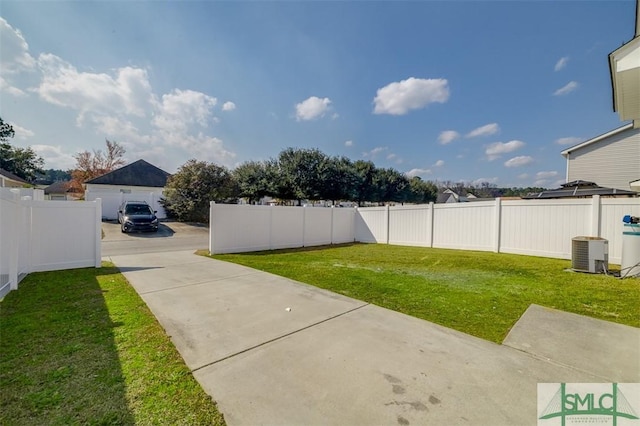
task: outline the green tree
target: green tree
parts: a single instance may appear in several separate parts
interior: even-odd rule
[[[11,124],[4,122],[0,116],[0,168],[10,172],[28,181],[33,181],[39,173],[43,173],[44,160],[36,154],[31,147],[25,148],[15,147],[8,143],[8,139],[15,137],[15,132]]]
[[[4,121],[0,116],[0,142],[7,142],[7,141],[15,136],[15,132],[11,124],[9,123],[4,122]]]
[[[250,205],[263,197],[274,193],[274,183],[275,179],[274,170],[270,162],[262,162],[250,161],[241,164],[233,170],[233,175],[237,184],[239,197],[246,198]]]
[[[419,176],[415,176],[409,179],[409,183],[410,195],[408,201],[417,204],[422,204],[436,201],[437,197],[438,191],[437,187],[432,182],[428,181],[423,181]]]
[[[345,157],[330,157],[328,161],[325,175],[323,179],[321,199],[331,200],[334,204],[340,200],[353,200],[355,197],[356,187],[358,180],[355,168],[351,160]]]
[[[275,190],[275,194],[278,198],[291,200],[297,200],[299,205],[302,199],[315,200],[321,199],[323,187],[323,176],[326,176],[328,165],[328,157],[318,149],[305,149],[287,148],[280,153],[277,160],[277,182]]]
[[[38,179],[47,182],[52,182],[67,181],[71,179],[71,172],[58,169],[46,169],[43,173],[37,176]]]
[[[374,187],[374,177],[376,173],[376,166],[370,161],[358,160],[353,163],[355,174],[355,184],[353,190],[353,198],[360,206],[366,201],[376,201],[376,190]]]
[[[165,189],[165,195],[161,202],[169,217],[183,221],[209,223],[209,201],[222,202],[228,202],[237,196],[238,190],[232,174],[227,168],[211,163],[191,159],[181,166],[179,170],[168,179]]]

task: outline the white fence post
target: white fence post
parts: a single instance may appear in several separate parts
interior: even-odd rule
[[[429,211],[430,213],[428,217],[429,217],[429,236],[428,247],[434,248],[433,247],[434,235],[434,217],[435,215],[434,202],[429,202]]]
[[[274,205],[270,204],[269,213],[269,249],[272,250],[273,248],[273,213]]]
[[[302,247],[305,247],[305,242],[306,226],[307,206],[305,205],[301,208],[303,208],[302,221],[302,236],[301,241]]]
[[[210,201],[210,208],[209,229],[209,254],[214,254],[214,211],[215,203],[214,201]]]
[[[390,206],[387,204],[385,207],[385,244],[389,244],[390,226]]]
[[[592,198],[591,215],[591,236],[600,237],[601,233],[601,225],[600,227],[601,219],[601,204],[600,195],[595,194]]]
[[[331,209],[331,219],[330,224],[331,222],[330,231],[330,244],[333,244],[334,226],[334,219],[335,209],[335,205],[332,204]]]
[[[14,225],[11,230],[9,248],[10,253],[9,260],[9,276],[10,290],[17,290],[18,286],[19,238],[20,227],[15,225],[19,224],[21,209],[20,194],[19,190],[11,190],[15,202],[13,205],[13,217]]]
[[[102,230],[101,226],[102,222],[102,198],[96,198],[95,202],[95,219],[96,223],[95,228],[95,267],[100,269],[101,265],[101,248]]]
[[[495,200],[494,235],[495,240],[494,241],[494,252],[499,253],[500,251],[500,243],[501,235],[500,231],[501,225],[501,212],[502,208],[501,203],[501,198],[497,197]]]

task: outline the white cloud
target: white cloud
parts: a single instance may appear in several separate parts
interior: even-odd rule
[[[30,147],[41,157],[45,160],[45,168],[51,168],[64,170],[68,170],[74,168],[76,164],[76,161],[71,154],[63,152],[62,147],[58,145],[57,146],[36,144]]]
[[[559,71],[565,68],[569,60],[569,57],[561,57],[557,62],[554,67],[554,71]]]
[[[536,174],[536,179],[540,180],[541,179],[549,179],[558,176],[558,172],[556,171],[541,171],[537,173]]]
[[[421,176],[433,174],[432,173],[431,169],[414,168],[405,173],[406,176],[409,177]]]
[[[24,91],[16,87],[10,85],[4,78],[0,76],[0,91],[3,91],[12,95],[16,97],[23,97],[27,95]]]
[[[27,70],[34,70],[36,61],[29,53],[29,46],[19,30],[14,28],[4,19],[0,17],[0,40],[2,40],[2,53],[0,56],[0,72],[3,74],[15,74]]]
[[[315,96],[312,96],[307,99],[297,104],[296,105],[296,121],[304,121],[313,120],[324,116],[330,107],[331,101],[329,98],[319,98]]]
[[[351,140],[347,140],[347,142],[346,140],[344,144],[345,146],[346,147],[352,147],[354,144],[355,143]]]
[[[222,105],[222,110],[225,111],[232,111],[236,109],[236,105],[234,102],[228,101]]]
[[[482,136],[487,136],[492,135],[498,133],[500,129],[498,123],[491,123],[479,127],[473,130],[464,136],[467,138],[472,138]]]
[[[479,178],[471,182],[472,185],[475,186],[480,186],[484,183],[494,184],[498,182],[499,179],[497,177],[493,177],[491,178]]]
[[[486,148],[485,153],[490,161],[500,158],[502,154],[512,152],[525,146],[524,142],[517,140],[513,140],[506,143],[496,142],[491,144]]]
[[[570,82],[561,88],[557,90],[552,94],[555,96],[560,96],[568,94],[574,91],[579,87],[579,83],[575,81],[570,81]]]
[[[574,145],[582,141],[584,139],[577,137],[564,137],[556,140],[555,142],[560,145]]]
[[[216,98],[197,91],[174,89],[171,93],[163,95],[162,99],[157,108],[158,111],[152,121],[155,126],[162,130],[172,132],[184,132],[188,130],[191,125],[199,125],[206,128],[210,122],[214,122],[213,109],[217,102]]]
[[[70,108],[80,111],[78,121],[82,124],[85,113],[129,114],[142,117],[152,101],[151,88],[146,70],[138,68],[126,67],[116,70],[114,76],[103,73],[80,72],[73,66],[55,55],[49,54],[41,54],[38,59],[38,65],[42,72],[42,80],[35,90],[43,100],[56,105]]]
[[[520,167],[531,163],[534,161],[532,157],[528,156],[518,156],[513,158],[512,158],[507,161],[504,163],[505,167],[511,168]]]
[[[403,115],[412,110],[424,108],[431,103],[445,103],[449,97],[449,91],[447,79],[420,79],[412,77],[398,82],[394,82],[377,90],[377,94],[374,100],[374,114],[380,114]]]
[[[450,143],[460,137],[460,135],[457,131],[451,130],[445,130],[447,131],[442,131],[438,137],[438,141],[441,145],[445,145]]]
[[[24,140],[34,136],[34,132],[28,129],[22,127],[14,123],[10,123],[15,133],[16,138]]]
[[[374,157],[378,154],[387,150],[388,150],[388,147],[376,147],[371,150],[371,151],[363,153],[363,157]]]
[[[432,166],[437,167],[441,167],[446,163],[442,160],[439,160]]]
[[[519,179],[525,180],[523,179],[527,179],[529,178],[529,174],[525,173],[521,174],[517,176]]]

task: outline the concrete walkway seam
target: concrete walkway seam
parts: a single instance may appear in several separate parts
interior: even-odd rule
[[[357,307],[333,316],[285,334],[271,339],[261,343],[232,354],[226,356],[222,358],[200,366],[191,370],[192,373],[211,366],[250,351],[280,340],[330,321],[354,312],[370,305],[371,304],[367,303]]]
[[[202,285],[235,278],[240,277],[244,277],[258,274],[260,272],[247,272],[249,273],[240,274],[232,276],[223,277],[212,279],[208,279],[201,281],[189,283],[172,287],[168,287],[160,289],[155,290],[151,290],[144,292],[143,291],[139,292],[140,295],[144,295],[156,293],[165,291],[170,290],[195,286]]]

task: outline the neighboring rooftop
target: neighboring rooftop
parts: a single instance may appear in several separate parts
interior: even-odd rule
[[[44,188],[44,194],[53,194],[74,193],[81,193],[82,189],[77,187],[77,185],[72,181],[58,181]]]
[[[87,184],[121,185],[126,186],[164,187],[170,174],[159,168],[141,159],[134,162],[106,174],[85,182]]]
[[[593,195],[597,195],[613,197],[633,197],[638,195],[638,193],[634,191],[630,191],[613,188],[600,187],[596,183],[582,180],[577,180],[561,185],[561,188],[543,191],[539,193],[532,194],[522,197],[524,199],[544,199],[567,198],[577,198],[592,197]]]
[[[22,178],[6,170],[0,168],[0,177],[5,178],[3,179],[9,180],[23,184],[29,184],[29,182],[28,182]]]

